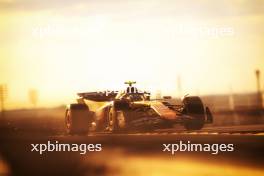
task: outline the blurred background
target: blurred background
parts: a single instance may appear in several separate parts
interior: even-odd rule
[[[246,110],[253,113],[263,107],[263,93],[262,89],[264,85],[261,73],[264,69],[264,52],[263,48],[264,38],[264,17],[262,0],[206,1],[164,1],[154,0],[132,1],[128,0],[120,2],[116,0],[110,1],[64,1],[58,0],[49,2],[26,0],[22,1],[10,0],[0,0],[0,7],[1,12],[0,17],[0,67],[1,73],[0,80],[1,108],[6,110],[40,108],[51,108],[65,105],[74,101],[77,92],[105,90],[119,90],[124,87],[123,82],[127,80],[136,80],[139,88],[152,92],[152,98],[158,98],[169,95],[177,99],[187,94],[203,96],[204,101],[216,112],[230,113],[234,111],[239,112]]]
[[[119,90],[124,88],[123,81],[136,80],[139,88],[152,92],[152,98],[160,99],[165,96],[172,96],[171,102],[179,102],[181,97],[187,94],[201,96],[205,104],[211,108],[215,118],[212,127],[255,125],[264,124],[263,96],[264,48],[264,2],[260,0],[189,0],[185,1],[165,0],[111,0],[85,1],[55,0],[51,1],[29,0],[0,0],[0,119],[0,175],[36,175],[39,168],[44,175],[74,175],[147,175],[195,175],[262,175],[264,170],[257,166],[262,160],[258,157],[263,143],[256,140],[251,141],[244,136],[240,139],[215,137],[216,141],[211,141],[214,137],[196,138],[197,142],[220,142],[235,141],[240,148],[237,153],[215,158],[204,154],[199,155],[183,154],[177,158],[173,158],[159,154],[155,155],[141,149],[130,151],[128,141],[125,146],[111,145],[105,153],[82,158],[75,154],[49,154],[42,160],[40,156],[26,152],[30,142],[42,142],[55,136],[64,134],[64,112],[66,104],[74,102],[77,92],[105,90]],[[149,151],[156,151],[155,144],[160,142],[162,138],[156,137],[145,146],[155,148]],[[30,172],[23,163],[32,162],[37,169]],[[106,156],[116,161],[106,164],[100,160]],[[86,138],[82,139],[77,138],[70,142],[88,142]],[[250,146],[242,148],[246,143],[256,144],[256,148]],[[60,162],[58,168],[51,166]],[[216,172],[210,171],[206,168],[214,168]],[[107,145],[111,144],[112,140],[106,140]],[[122,163],[131,163],[129,167]],[[190,140],[196,140],[191,135]],[[240,158],[240,163],[235,158]],[[16,155],[12,154],[15,149]]]
[[[29,90],[36,89],[38,96],[38,107],[50,107],[71,102],[76,92],[103,89],[118,89],[122,87],[125,80],[136,80],[140,86],[153,92],[162,91],[163,94],[180,97],[188,93],[201,95],[222,94],[241,94],[253,93],[257,92],[255,70],[264,71],[264,52],[263,47],[264,13],[262,0],[211,1],[207,0],[195,1],[169,1],[127,0],[122,2],[117,0],[83,1],[39,1],[25,0],[21,1],[11,0],[0,0],[0,7],[0,46],[0,68],[1,72],[0,83],[8,86],[8,99],[6,99],[6,108],[29,108],[35,106],[28,99]],[[263,87],[263,82],[260,77],[259,87]]]

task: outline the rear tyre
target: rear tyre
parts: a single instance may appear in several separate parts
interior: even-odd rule
[[[205,121],[205,113],[204,106],[200,98],[201,97],[193,96],[188,96],[190,97],[185,97],[183,101],[184,107],[184,113],[192,117],[194,117],[194,119],[186,121],[184,124],[184,127],[188,130],[199,130],[203,128]]]
[[[65,116],[65,118],[66,132],[69,134],[77,134],[79,135],[88,133],[90,126],[91,121],[92,123],[92,114],[89,110],[88,106],[84,104],[70,104],[69,108],[67,108]]]

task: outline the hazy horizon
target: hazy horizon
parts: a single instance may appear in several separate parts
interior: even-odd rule
[[[180,76],[181,88],[181,95],[186,93],[203,95],[208,94],[243,93],[256,91],[256,85],[255,70],[258,69],[262,72],[261,85],[263,89],[264,57],[264,2],[259,0],[212,1],[208,0],[190,1],[151,1],[145,0],[141,1],[133,0],[119,1],[115,0],[87,1],[66,1],[56,0],[51,2],[27,0],[22,1],[12,0],[0,0],[0,68],[1,72],[0,84],[8,84],[8,95],[7,104],[9,108],[29,106],[28,89],[36,89],[39,93],[39,105],[46,106],[70,102],[79,91],[89,91],[110,89],[115,90],[122,88],[125,80],[135,80],[142,89],[150,89],[154,94],[158,89],[165,95],[179,96],[178,84]]]

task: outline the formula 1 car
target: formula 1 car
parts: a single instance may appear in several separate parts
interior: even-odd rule
[[[137,82],[129,82],[124,82],[129,85],[126,90],[117,92],[117,91],[96,92],[78,93],[79,98],[78,98],[76,103],[68,105],[66,110],[65,117],[66,128],[68,134],[84,134],[90,131],[95,131],[100,132],[107,131],[112,133],[133,131],[134,130],[140,130],[147,131],[164,128],[171,128],[175,123],[182,124],[188,130],[199,130],[203,127],[205,123],[212,123],[213,121],[212,113],[210,112],[209,108],[204,106],[200,98],[196,96],[186,96],[182,99],[181,104],[175,104],[169,103],[166,99],[152,100],[150,98],[150,93],[141,91],[132,85]],[[94,107],[95,103],[101,105],[93,110],[88,107]]]

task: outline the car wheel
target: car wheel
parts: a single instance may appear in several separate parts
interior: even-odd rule
[[[88,106],[87,106],[83,104],[71,104],[67,109],[65,114],[65,118],[66,132],[69,134],[87,134],[89,130],[90,124],[92,121],[92,114],[89,110]]]
[[[203,128],[205,121],[205,113],[204,106],[200,98],[201,97],[193,96],[188,96],[190,97],[185,97],[183,100],[184,109],[184,113],[192,117],[194,117],[194,119],[184,122],[184,127],[188,130],[199,130]]]
[[[117,118],[116,114],[117,116],[115,109],[112,107],[111,106],[108,113],[108,117],[107,121],[108,123],[107,127],[108,131],[113,133],[118,131],[118,127]]]
[[[126,114],[122,111],[117,111],[112,107],[111,107],[108,114],[108,123],[107,127],[108,131],[114,133],[125,132],[127,127],[125,115]]]

